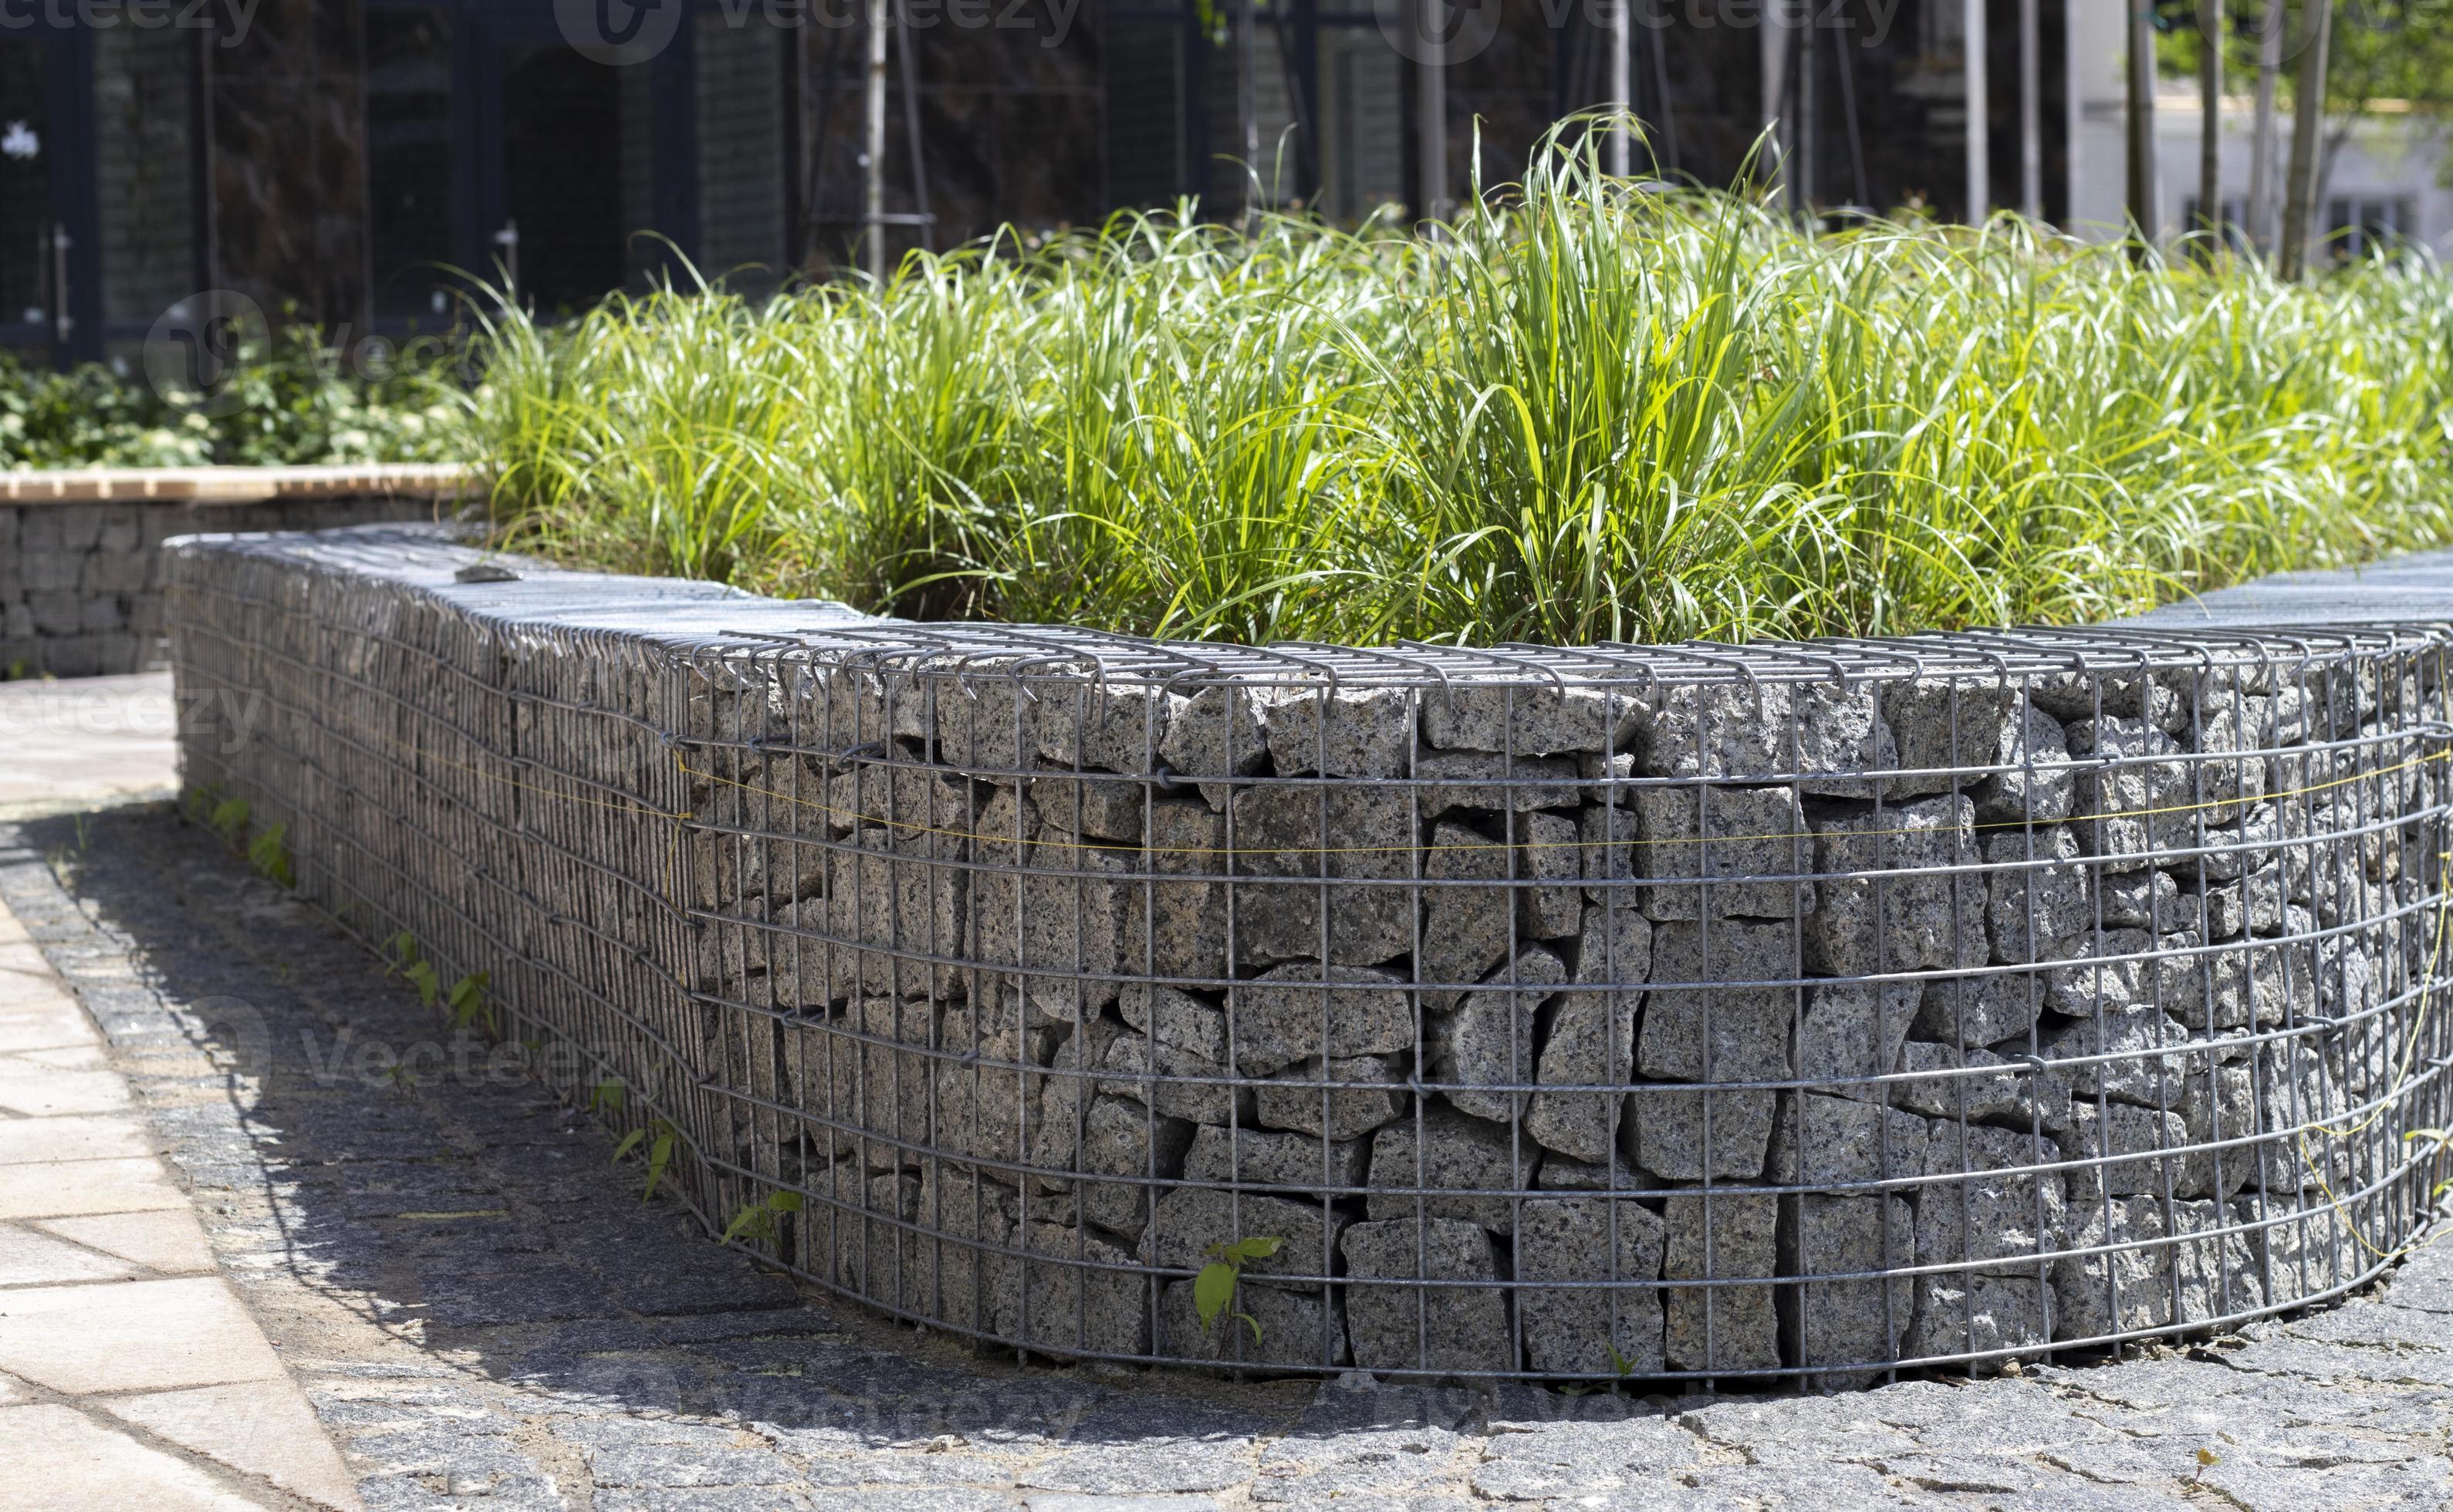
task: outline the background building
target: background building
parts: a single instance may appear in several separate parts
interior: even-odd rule
[[[509,270],[536,308],[574,308],[689,263],[756,281],[842,266],[864,225],[865,0],[0,0],[0,340],[42,361],[120,353],[195,290],[223,288],[336,330],[401,332],[449,321],[454,269]],[[1198,195],[1210,214],[1299,204],[1343,221],[1464,193],[1474,170],[1504,183],[1550,122],[1611,98],[1611,0],[1487,0],[1454,13],[1435,118],[1415,0],[901,0],[907,21],[887,51],[887,213],[895,244],[949,247],[1006,224],[1048,229]],[[1780,26],[1784,0],[1635,0],[1626,74],[1663,171],[1714,186],[1734,180],[1767,121],[1787,151],[1771,166],[1800,204],[1964,215],[1981,201],[2081,223],[2120,220],[2120,0],[1814,0],[1817,29]],[[2432,240],[2449,229],[2434,165],[2383,121],[2361,129],[2332,176],[2337,199]],[[2163,112],[2168,224],[2194,181],[2191,111]]]

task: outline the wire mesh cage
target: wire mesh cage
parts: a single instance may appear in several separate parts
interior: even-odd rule
[[[1839,1385],[2223,1324],[2343,1292],[2380,1270],[2427,1217],[2443,1116],[2444,630],[2416,626],[2243,633],[2033,630],[1785,645],[1495,648],[1180,646],[1045,627],[914,626],[676,585],[543,572],[517,584],[450,586],[467,551],[392,534],[187,542],[171,573],[181,690],[246,689],[277,711],[249,741],[187,729],[189,779],[243,785],[291,816],[302,887],[371,935],[401,928],[493,982],[509,1035],[558,1046],[540,1065],[573,1096],[675,1136],[675,1187],[711,1225],[830,1290],[986,1344],[1052,1355],[1263,1370]]]

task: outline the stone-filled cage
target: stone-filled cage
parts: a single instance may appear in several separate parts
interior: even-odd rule
[[[1035,1354],[1288,1371],[1835,1385],[2224,1324],[2340,1294],[2379,1272],[2427,1219],[2444,1124],[2445,629],[2428,625],[2243,633],[2035,629],[1734,647],[1236,648],[1038,627],[905,624],[696,585],[562,572],[398,529],[174,542],[169,609],[189,787],[246,797],[259,827],[278,823],[299,890],[374,945],[407,933],[445,980],[485,972],[482,1023],[573,1101],[671,1149],[668,1186],[713,1229],[817,1283],[908,1321]],[[1232,1300],[1206,1316],[1196,1278],[1233,1266]]]

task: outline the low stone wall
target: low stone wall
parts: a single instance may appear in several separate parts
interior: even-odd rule
[[[515,568],[521,580],[458,582],[479,554],[398,531],[174,542],[168,558],[188,779],[280,829],[300,887],[373,943],[406,932],[465,1005],[574,1100],[674,1149],[669,1184],[712,1227],[846,1296],[987,1343],[1062,1355],[1300,1370],[1857,1384],[1913,1364],[1969,1364],[2234,1321],[2344,1291],[2376,1272],[2424,1222],[2443,1151],[2405,1133],[2445,1124],[2443,627],[1979,633],[1890,641],[1569,650],[1193,647],[1045,627],[915,626],[681,584]],[[1232,1303],[1206,1317],[1200,1275],[1235,1270]]]
[[[467,486],[460,469],[412,467],[139,469],[0,474],[0,674],[72,677],[131,672],[161,664],[165,653],[157,558],[163,541],[203,528],[220,531],[298,530],[432,518],[451,506]]]

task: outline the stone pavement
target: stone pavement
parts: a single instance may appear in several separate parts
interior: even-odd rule
[[[0,1509],[146,1504],[172,1508],[358,1507],[354,1484],[280,1356],[222,1277],[188,1196],[156,1158],[157,1133],[136,1113],[127,1082],[108,1065],[100,1036],[15,919],[0,905],[0,1440],[10,1446]]]
[[[176,784],[175,705],[170,672],[54,681],[32,680],[0,683],[0,818],[57,811],[70,797],[102,801],[168,794]]]
[[[200,1208],[222,1269],[299,1377],[372,1508],[832,1509],[1287,1506],[1429,1509],[1500,1504],[1605,1508],[1892,1507],[2106,1509],[2175,1504],[2296,1511],[2453,1504],[2453,1243],[2420,1251],[2373,1298],[2187,1347],[1984,1381],[1915,1380],[1847,1396],[1660,1399],[1299,1382],[1240,1383],[1131,1370],[1015,1365],[811,1298],[716,1244],[672,1202],[641,1203],[635,1167],[609,1164],[610,1140],[480,1046],[459,1046],[359,949],[158,806],[0,829],[0,893],[84,1000]]]

